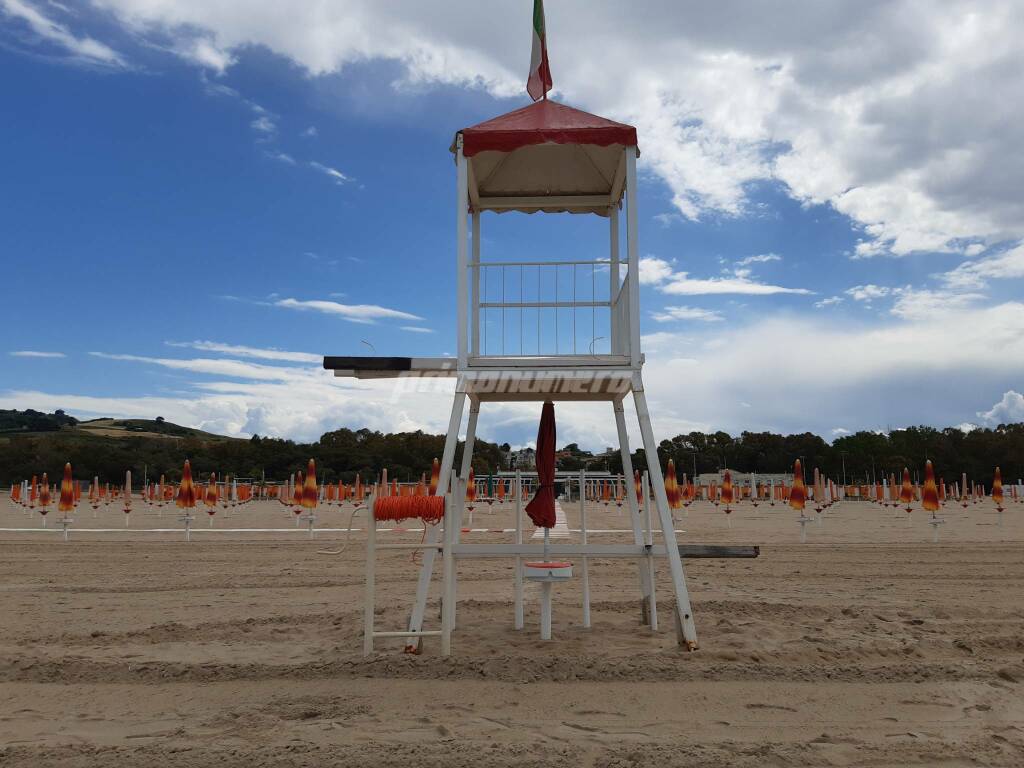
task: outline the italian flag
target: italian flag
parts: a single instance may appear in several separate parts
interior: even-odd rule
[[[532,50],[530,68],[527,84],[527,91],[531,98],[536,101],[546,97],[546,93],[552,89],[552,79],[547,52],[543,0],[534,0]]]

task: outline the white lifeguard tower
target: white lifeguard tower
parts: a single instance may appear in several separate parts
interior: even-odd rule
[[[634,557],[638,563],[641,596],[649,612],[652,593],[651,571],[642,564],[653,556],[667,558],[673,586],[678,643],[689,650],[697,647],[697,636],[682,561],[660,467],[642,375],[644,359],[640,343],[639,269],[636,159],[639,153],[636,129],[544,98],[522,108],[457,132],[451,147],[456,167],[456,226],[458,358],[326,357],[323,365],[339,376],[382,378],[406,376],[447,376],[455,378],[455,392],[441,465],[439,493],[451,499],[454,528],[451,551],[453,558],[515,556],[520,580],[522,558],[540,554],[537,544],[484,545],[460,542],[463,503],[458,486],[465,489],[481,405],[490,402],[527,401],[581,401],[610,403],[617,429],[624,475],[630,485],[633,474],[623,401],[631,394],[646,455],[653,458],[648,469],[663,544],[656,544],[643,529],[641,503],[634,492],[626,493],[634,535],[632,544],[614,545],[562,542],[550,549],[555,556]],[[511,212],[590,214],[608,220],[608,257],[589,260],[561,260],[536,257],[520,261],[490,261],[482,251],[480,232],[484,214]],[[441,551],[439,525],[430,528],[407,637],[441,634],[422,630],[427,595],[436,554]],[[469,412],[460,471],[448,486],[467,400]],[[445,593],[445,602],[454,601],[454,583]],[[377,636],[407,636],[398,630]],[[517,605],[517,629],[521,624],[521,605]]]

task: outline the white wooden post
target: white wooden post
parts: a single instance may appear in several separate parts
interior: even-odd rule
[[[367,507],[366,556],[364,606],[364,642],[363,651],[364,655],[372,654],[374,641],[375,591],[376,526],[374,511],[375,494],[371,494]]]
[[[636,194],[636,147],[627,147],[624,149],[626,162],[626,205],[627,249],[629,284],[629,341],[631,365],[639,368],[641,359],[640,338],[639,291],[638,221]]]
[[[472,308],[471,323],[471,355],[476,356],[480,355],[480,304],[481,300],[480,291],[480,213],[477,209],[472,214],[472,271],[472,295],[471,304]]]
[[[442,655],[448,657],[451,653],[451,635],[455,620],[455,567],[452,549],[454,542],[454,515],[453,504],[445,504],[443,551],[442,555],[443,569],[442,627]],[[452,472],[451,481],[452,490],[446,501],[464,496],[465,483],[458,478]]]
[[[467,162],[463,154],[463,138],[460,133],[456,139],[457,149],[457,202],[456,207],[457,225],[457,307],[458,341],[458,370],[466,369],[468,346],[467,339],[467,253],[468,177]]]
[[[648,408],[640,374],[634,373],[633,395],[653,488],[658,513],[666,548],[666,554],[676,594],[677,628],[681,635],[680,644],[693,651],[697,646],[697,636],[681,557],[678,550],[678,544],[666,494]]]
[[[639,505],[636,495],[634,484],[634,471],[631,459],[630,445],[626,428],[622,399],[618,398],[613,405],[620,446],[620,451],[625,479],[627,505],[629,510],[635,545],[642,546],[644,542],[641,526]],[[651,590],[649,573],[643,558],[639,558],[637,562],[641,594],[641,623],[648,623],[647,606]]]
[[[649,626],[652,631],[658,630],[654,560],[650,549],[653,545],[653,535],[650,502],[649,472],[644,472],[642,480],[644,520],[644,528],[645,534],[644,543],[648,553],[646,565],[650,587],[648,603]]]
[[[591,617],[589,571],[588,556],[582,555],[582,590],[583,612],[583,625],[586,629],[591,627]],[[585,471],[581,469],[579,473],[579,501],[581,532],[581,544],[586,545],[588,541],[586,515],[586,494],[584,489],[585,479]]]
[[[514,614],[514,628],[521,631],[524,626],[524,583],[523,560],[518,554],[515,558]],[[522,519],[523,507],[523,489],[520,470],[516,468],[515,477],[515,543],[520,546],[523,542],[523,523]]]
[[[610,354],[620,354],[622,341],[620,337],[621,332],[616,321],[616,310],[614,304],[619,290],[620,280],[619,241],[619,209],[617,203],[609,208],[609,231],[610,235],[609,252],[610,265],[609,272],[610,334]]]

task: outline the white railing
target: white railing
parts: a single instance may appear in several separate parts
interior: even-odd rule
[[[470,322],[471,354],[477,357],[518,357],[581,356],[628,354],[628,334],[622,331],[628,321],[628,296],[611,276],[611,262],[606,260],[586,261],[481,262],[468,264],[469,273],[471,318]],[[627,351],[616,351],[624,338]]]
[[[630,356],[630,342],[631,336],[629,331],[630,313],[630,282],[631,276],[627,274],[611,304],[611,354]]]

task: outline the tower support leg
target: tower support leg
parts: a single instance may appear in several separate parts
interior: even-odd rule
[[[640,372],[635,372],[633,378],[633,395],[646,456],[648,457],[648,470],[653,488],[656,506],[666,548],[667,559],[675,591],[677,629],[680,644],[690,650],[697,649],[697,637],[685,575],[674,528],[674,524],[669,507],[648,408]]]
[[[451,475],[463,412],[467,396],[464,384],[460,379],[456,388],[439,474],[439,486],[436,491],[437,496],[449,494],[448,483]],[[423,557],[417,589],[408,627],[409,631],[421,631],[437,548],[425,548],[423,552]],[[427,526],[426,544],[439,544],[441,525]],[[418,653],[422,648],[422,637],[416,638],[411,637],[406,640],[405,652]]]
[[[613,401],[613,406],[620,447],[624,479],[626,486],[627,505],[629,509],[635,544],[640,547],[645,543],[641,523],[641,513],[634,486],[634,473],[622,399]],[[649,601],[652,593],[649,572],[644,559],[640,558],[637,562],[641,596],[641,623],[649,623]]]

